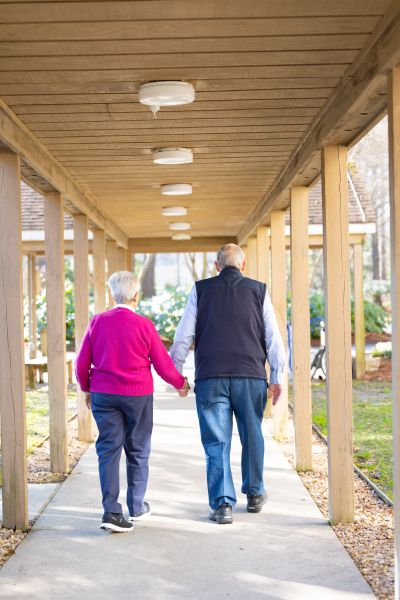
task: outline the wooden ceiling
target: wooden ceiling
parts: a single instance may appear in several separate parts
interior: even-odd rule
[[[76,1],[30,2],[0,2],[0,96],[67,171],[83,192],[129,238],[169,238],[168,219],[160,215],[162,205],[186,204],[193,236],[237,236],[276,182],[305,135],[352,64],[358,59],[390,6],[389,0],[201,0]],[[192,82],[196,90],[196,101],[191,105],[160,110],[157,119],[137,101],[140,83],[154,80],[184,80]],[[151,150],[162,147],[190,147],[194,151],[194,164],[169,167],[152,164]],[[166,199],[159,191],[162,183],[193,183],[193,196]]]

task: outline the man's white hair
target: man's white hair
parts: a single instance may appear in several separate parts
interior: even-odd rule
[[[222,270],[227,267],[234,267],[240,270],[245,259],[245,255],[242,249],[238,245],[231,243],[229,243],[220,248],[217,255],[217,261],[220,268]]]
[[[112,274],[108,280],[108,286],[111,294],[114,300],[117,304],[128,304],[133,301],[136,294],[140,289],[140,283],[137,277],[135,277],[131,271],[117,271]]]

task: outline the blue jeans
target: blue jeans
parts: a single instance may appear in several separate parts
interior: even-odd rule
[[[210,508],[215,509],[225,503],[235,506],[236,496],[231,473],[230,458],[233,418],[235,416],[242,447],[241,467],[242,471],[242,493],[262,495],[265,491],[263,480],[264,452],[264,440],[261,427],[267,396],[267,381],[261,379],[236,377],[219,377],[196,381],[195,387],[197,408],[202,442],[206,455],[208,493]]]
[[[99,431],[99,435],[96,443],[99,465],[99,472],[104,512],[122,513],[122,507],[118,500],[120,490],[119,481],[119,468],[121,452],[123,446],[126,456],[127,488],[127,503],[130,515],[141,511],[148,480],[148,462],[151,445],[151,437],[153,425],[153,395],[135,396],[128,396],[100,393],[91,393],[93,415]]]

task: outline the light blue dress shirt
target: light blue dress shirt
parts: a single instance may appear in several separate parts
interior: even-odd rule
[[[275,384],[281,384],[283,379],[283,375],[286,359],[286,354],[276,317],[268,292],[266,292],[263,309],[267,355],[267,359],[270,366],[270,383]],[[195,332],[197,313],[197,297],[196,286],[193,286],[189,296],[188,302],[176,331],[173,344],[170,351],[171,357],[177,369],[181,372],[186,359],[195,336]]]

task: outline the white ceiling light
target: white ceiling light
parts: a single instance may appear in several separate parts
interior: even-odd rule
[[[172,240],[190,240],[192,236],[190,234],[184,233],[180,233],[176,234],[173,234],[172,236]]]
[[[182,184],[166,184],[161,186],[161,193],[164,195],[185,195],[192,194],[192,185],[190,184],[184,184],[180,183]]]
[[[176,164],[187,164],[193,162],[193,154],[191,149],[187,148],[162,148],[153,152],[153,162],[157,164],[175,165]]]
[[[163,207],[162,210],[162,215],[165,216],[185,216],[187,213],[187,209],[186,207],[178,206],[174,206],[170,207]]]
[[[169,224],[169,229],[175,231],[183,231],[191,229],[191,224],[188,222],[174,222]]]
[[[163,106],[173,106],[191,103],[195,98],[195,91],[192,84],[182,81],[160,81],[158,82],[152,82],[141,85],[139,92],[139,101],[143,104],[147,105],[154,114]]]

